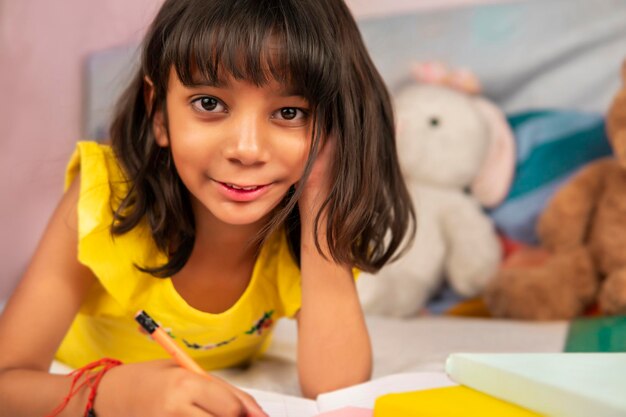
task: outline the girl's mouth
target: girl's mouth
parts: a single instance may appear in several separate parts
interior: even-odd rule
[[[253,191],[262,187],[264,186],[260,186],[257,185],[253,186],[240,186],[233,184],[225,183],[226,186],[235,190],[244,192]]]
[[[242,202],[248,202],[256,199],[265,194],[271,184],[259,185],[241,185],[230,183],[218,182],[220,190],[225,197],[233,201]]]

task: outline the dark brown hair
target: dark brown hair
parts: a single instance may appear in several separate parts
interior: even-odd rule
[[[399,248],[412,240],[415,230],[415,215],[397,160],[392,109],[388,93],[366,50],[355,22],[342,0],[166,0],[144,39],[141,66],[119,102],[111,128],[112,146],[131,186],[116,210],[112,231],[113,235],[126,233],[145,220],[159,249],[169,254],[169,261],[164,265],[139,267],[157,277],[168,277],[179,271],[187,262],[194,244],[195,228],[188,192],[178,176],[168,149],[157,146],[152,129],[155,112],[160,108],[167,117],[165,101],[170,71],[174,68],[183,85],[191,85],[200,76],[213,83],[228,76],[262,85],[273,79],[287,84],[305,98],[311,107],[314,128],[310,155],[305,168],[303,179],[307,178],[322,140],[331,134],[336,138],[335,153],[330,174],[335,181],[323,208],[329,216],[326,233],[331,256],[335,261],[351,265],[368,272],[375,272],[399,252]],[[291,190],[258,238],[262,239],[285,224],[294,256],[299,259],[299,218],[297,210],[298,190]],[[144,97],[144,80],[146,76],[154,83],[153,105],[148,110]]]

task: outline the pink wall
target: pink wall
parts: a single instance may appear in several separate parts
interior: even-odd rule
[[[59,1],[21,0],[0,2],[0,124],[2,131],[0,142],[0,263],[2,270],[0,281],[0,299],[8,294],[23,271],[33,250],[62,191],[63,169],[80,131],[81,81],[82,58],[89,52],[139,39],[161,0],[111,0],[105,1],[65,0]]]
[[[54,1],[34,0],[0,1],[0,125],[2,132],[0,139],[0,261],[3,270],[0,278],[0,300],[9,294],[25,267],[52,211],[61,194],[64,166],[80,133],[81,99],[81,67],[83,58],[88,52],[139,40],[162,0],[62,0]],[[357,17],[369,17],[425,7],[437,7],[475,2],[480,0],[348,0]]]

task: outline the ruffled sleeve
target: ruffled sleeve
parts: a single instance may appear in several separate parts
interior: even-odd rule
[[[76,177],[80,175],[80,193],[78,209],[79,221],[79,240],[101,229],[110,227],[113,217],[111,198],[113,184],[117,184],[116,194],[124,193],[127,189],[121,170],[117,164],[113,153],[110,147],[93,142],[79,142],[67,166],[65,182],[65,189],[67,190]]]
[[[79,142],[67,168],[65,186],[68,187],[76,177],[80,175],[80,188],[78,206],[78,260],[92,270],[106,291],[122,306],[128,305],[129,301],[141,296],[143,288],[146,284],[147,276],[136,268],[136,266],[153,266],[164,261],[164,256],[156,248],[148,228],[141,223],[130,231],[122,235],[113,236],[111,232],[114,211],[128,191],[128,183],[110,147],[93,142]]]

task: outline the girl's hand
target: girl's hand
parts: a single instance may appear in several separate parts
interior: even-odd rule
[[[95,404],[95,411],[99,417],[111,417],[115,416],[140,417],[146,416],[157,417],[240,417],[244,416],[255,417],[268,417],[250,395],[214,376],[196,374],[177,365],[172,360],[160,360],[120,366],[112,369],[104,377],[100,385]]]
[[[332,160],[331,157],[334,151],[335,145],[335,141],[333,137],[329,135],[324,142],[318,154],[306,183],[297,185],[304,187],[299,202],[299,210],[303,229],[312,230],[316,215],[327,197],[330,190],[330,181],[329,172]],[[322,227],[318,232],[323,232],[324,228]]]

